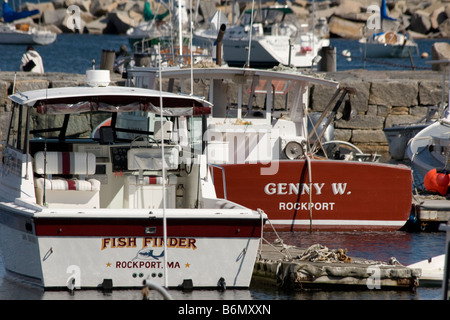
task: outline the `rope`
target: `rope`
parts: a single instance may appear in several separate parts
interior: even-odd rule
[[[279,242],[282,246],[282,250],[279,250],[280,254],[281,253],[284,248],[286,252],[284,255],[287,260],[292,260],[292,256],[289,251],[287,246],[284,245],[283,241],[277,232],[270,220],[270,219],[267,218],[267,220],[271,226],[273,231],[275,234]],[[259,255],[261,259],[262,253],[261,254],[262,248],[262,241],[266,242],[268,244],[273,248],[276,250],[278,250],[274,245],[267,240],[263,238],[263,222],[262,215],[263,211],[259,209],[258,210],[259,214],[260,212],[261,220],[261,230],[260,251]]]

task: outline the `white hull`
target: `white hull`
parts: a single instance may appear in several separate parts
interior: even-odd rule
[[[438,256],[415,263],[407,267],[417,269],[415,268],[421,269],[421,275],[419,279],[421,285],[424,284],[434,285],[432,284],[440,285],[442,282],[444,273],[445,263],[445,254],[443,254]]]
[[[14,275],[45,288],[70,288],[70,281],[74,279],[76,288],[101,288],[105,279],[111,279],[115,288],[123,288],[142,287],[144,279],[165,287],[166,275],[169,287],[181,287],[184,280],[192,280],[194,287],[217,287],[221,278],[225,279],[227,287],[249,287],[254,263],[259,244],[259,238],[185,237],[168,237],[168,246],[166,255],[164,251],[162,237],[149,237],[131,236],[121,237],[91,236],[69,236],[65,237],[39,236],[26,231],[22,231],[0,224],[0,238],[5,269]],[[165,256],[167,256],[167,270],[164,270]]]
[[[311,51],[303,51],[301,44],[296,44],[290,45],[290,41],[289,37],[283,36],[265,36],[263,37],[256,37],[252,39],[250,58],[250,66],[260,66],[265,67],[276,66],[280,64],[289,66],[300,67],[311,67],[313,59],[317,55],[320,48],[325,47],[329,45],[329,41],[324,39],[316,43],[314,47]],[[231,66],[239,66],[241,67],[247,63],[248,51],[249,43],[248,38],[238,39],[228,38],[224,37],[223,44],[224,60]]]
[[[4,25],[0,25],[0,44],[27,44],[48,45],[56,41],[57,35],[53,32],[42,30],[38,30],[32,27],[29,27],[28,31],[24,31],[16,29],[14,25],[2,24]]]
[[[417,46],[415,45],[404,46],[381,44],[363,44],[363,50],[365,57],[370,58],[404,58],[408,57],[410,53],[413,54],[417,52]]]
[[[371,58],[407,58],[411,54],[418,53],[418,45],[414,41],[407,38],[404,34],[388,31],[373,36],[369,38],[363,38],[359,40],[364,57]]]
[[[0,44],[30,44],[47,45],[53,43],[56,39],[56,34],[49,33],[37,34],[24,34],[8,33],[0,34]]]

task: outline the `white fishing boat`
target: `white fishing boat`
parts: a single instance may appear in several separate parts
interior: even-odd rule
[[[142,288],[144,280],[169,288],[194,287],[249,287],[266,215],[262,212],[253,211],[228,200],[217,198],[204,155],[191,153],[201,141],[193,141],[190,136],[201,136],[201,120],[211,111],[211,105],[203,99],[146,89],[109,86],[109,70],[91,70],[87,72],[87,86],[36,90],[13,94],[10,98],[12,102],[10,127],[7,134],[0,175],[0,248],[7,273],[45,288]],[[123,129],[117,119],[118,114],[145,115],[151,130]],[[101,127],[98,138],[89,134],[91,130],[108,118],[112,119],[110,126]]]
[[[443,280],[445,265],[445,254],[443,254],[438,256],[432,257],[407,266],[407,267],[415,269],[421,269],[421,276],[419,277],[420,285],[431,285],[429,286],[436,285],[441,285]]]
[[[399,230],[410,217],[412,195],[411,184],[411,170],[405,167],[376,162],[376,155],[367,154],[348,142],[336,141],[326,133],[343,103],[343,118],[350,118],[350,104],[343,102],[349,92],[354,93],[351,88],[341,88],[337,82],[305,74],[293,69],[279,67],[269,70],[215,66],[203,68],[167,68],[160,72],[169,91],[204,95],[213,105],[212,113],[205,119],[208,129],[203,141],[208,141],[207,155],[212,167],[216,189],[221,196],[254,209],[262,208],[277,230]],[[319,118],[313,123],[307,111],[309,104],[309,88],[313,85],[321,85],[337,90]],[[127,72],[127,85],[153,89],[158,83],[159,71],[151,68],[129,68]],[[141,126],[146,127],[146,119],[141,119]],[[132,121],[130,127],[137,126],[137,122]]]
[[[241,16],[238,24],[228,27],[223,38],[223,57],[226,63],[230,66],[272,67],[280,64],[295,67],[313,67],[313,61],[321,48],[329,46],[329,39],[325,37],[328,33],[326,24],[321,26],[317,25],[319,31],[316,32],[316,26],[300,25],[294,12],[288,5],[262,5],[257,8],[251,8],[244,11]]]

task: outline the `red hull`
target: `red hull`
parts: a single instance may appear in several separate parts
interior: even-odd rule
[[[375,163],[362,162],[311,160],[312,193],[309,192],[308,165],[304,160],[271,162],[272,167],[279,166],[274,175],[261,175],[261,169],[270,167],[259,163],[251,164],[238,164],[222,165],[225,173],[227,199],[253,209],[263,209],[276,229],[281,231],[315,230],[398,230],[405,224],[410,215],[412,200],[412,179],[410,169],[406,167]],[[222,170],[213,168],[215,186],[218,197],[224,197]]]

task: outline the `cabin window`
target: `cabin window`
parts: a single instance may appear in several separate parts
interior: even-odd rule
[[[23,152],[27,152],[27,136],[26,132],[28,127],[27,126],[27,122],[28,110],[25,106],[19,105],[14,104],[12,110],[9,129],[6,144],[10,147],[19,150]]]

